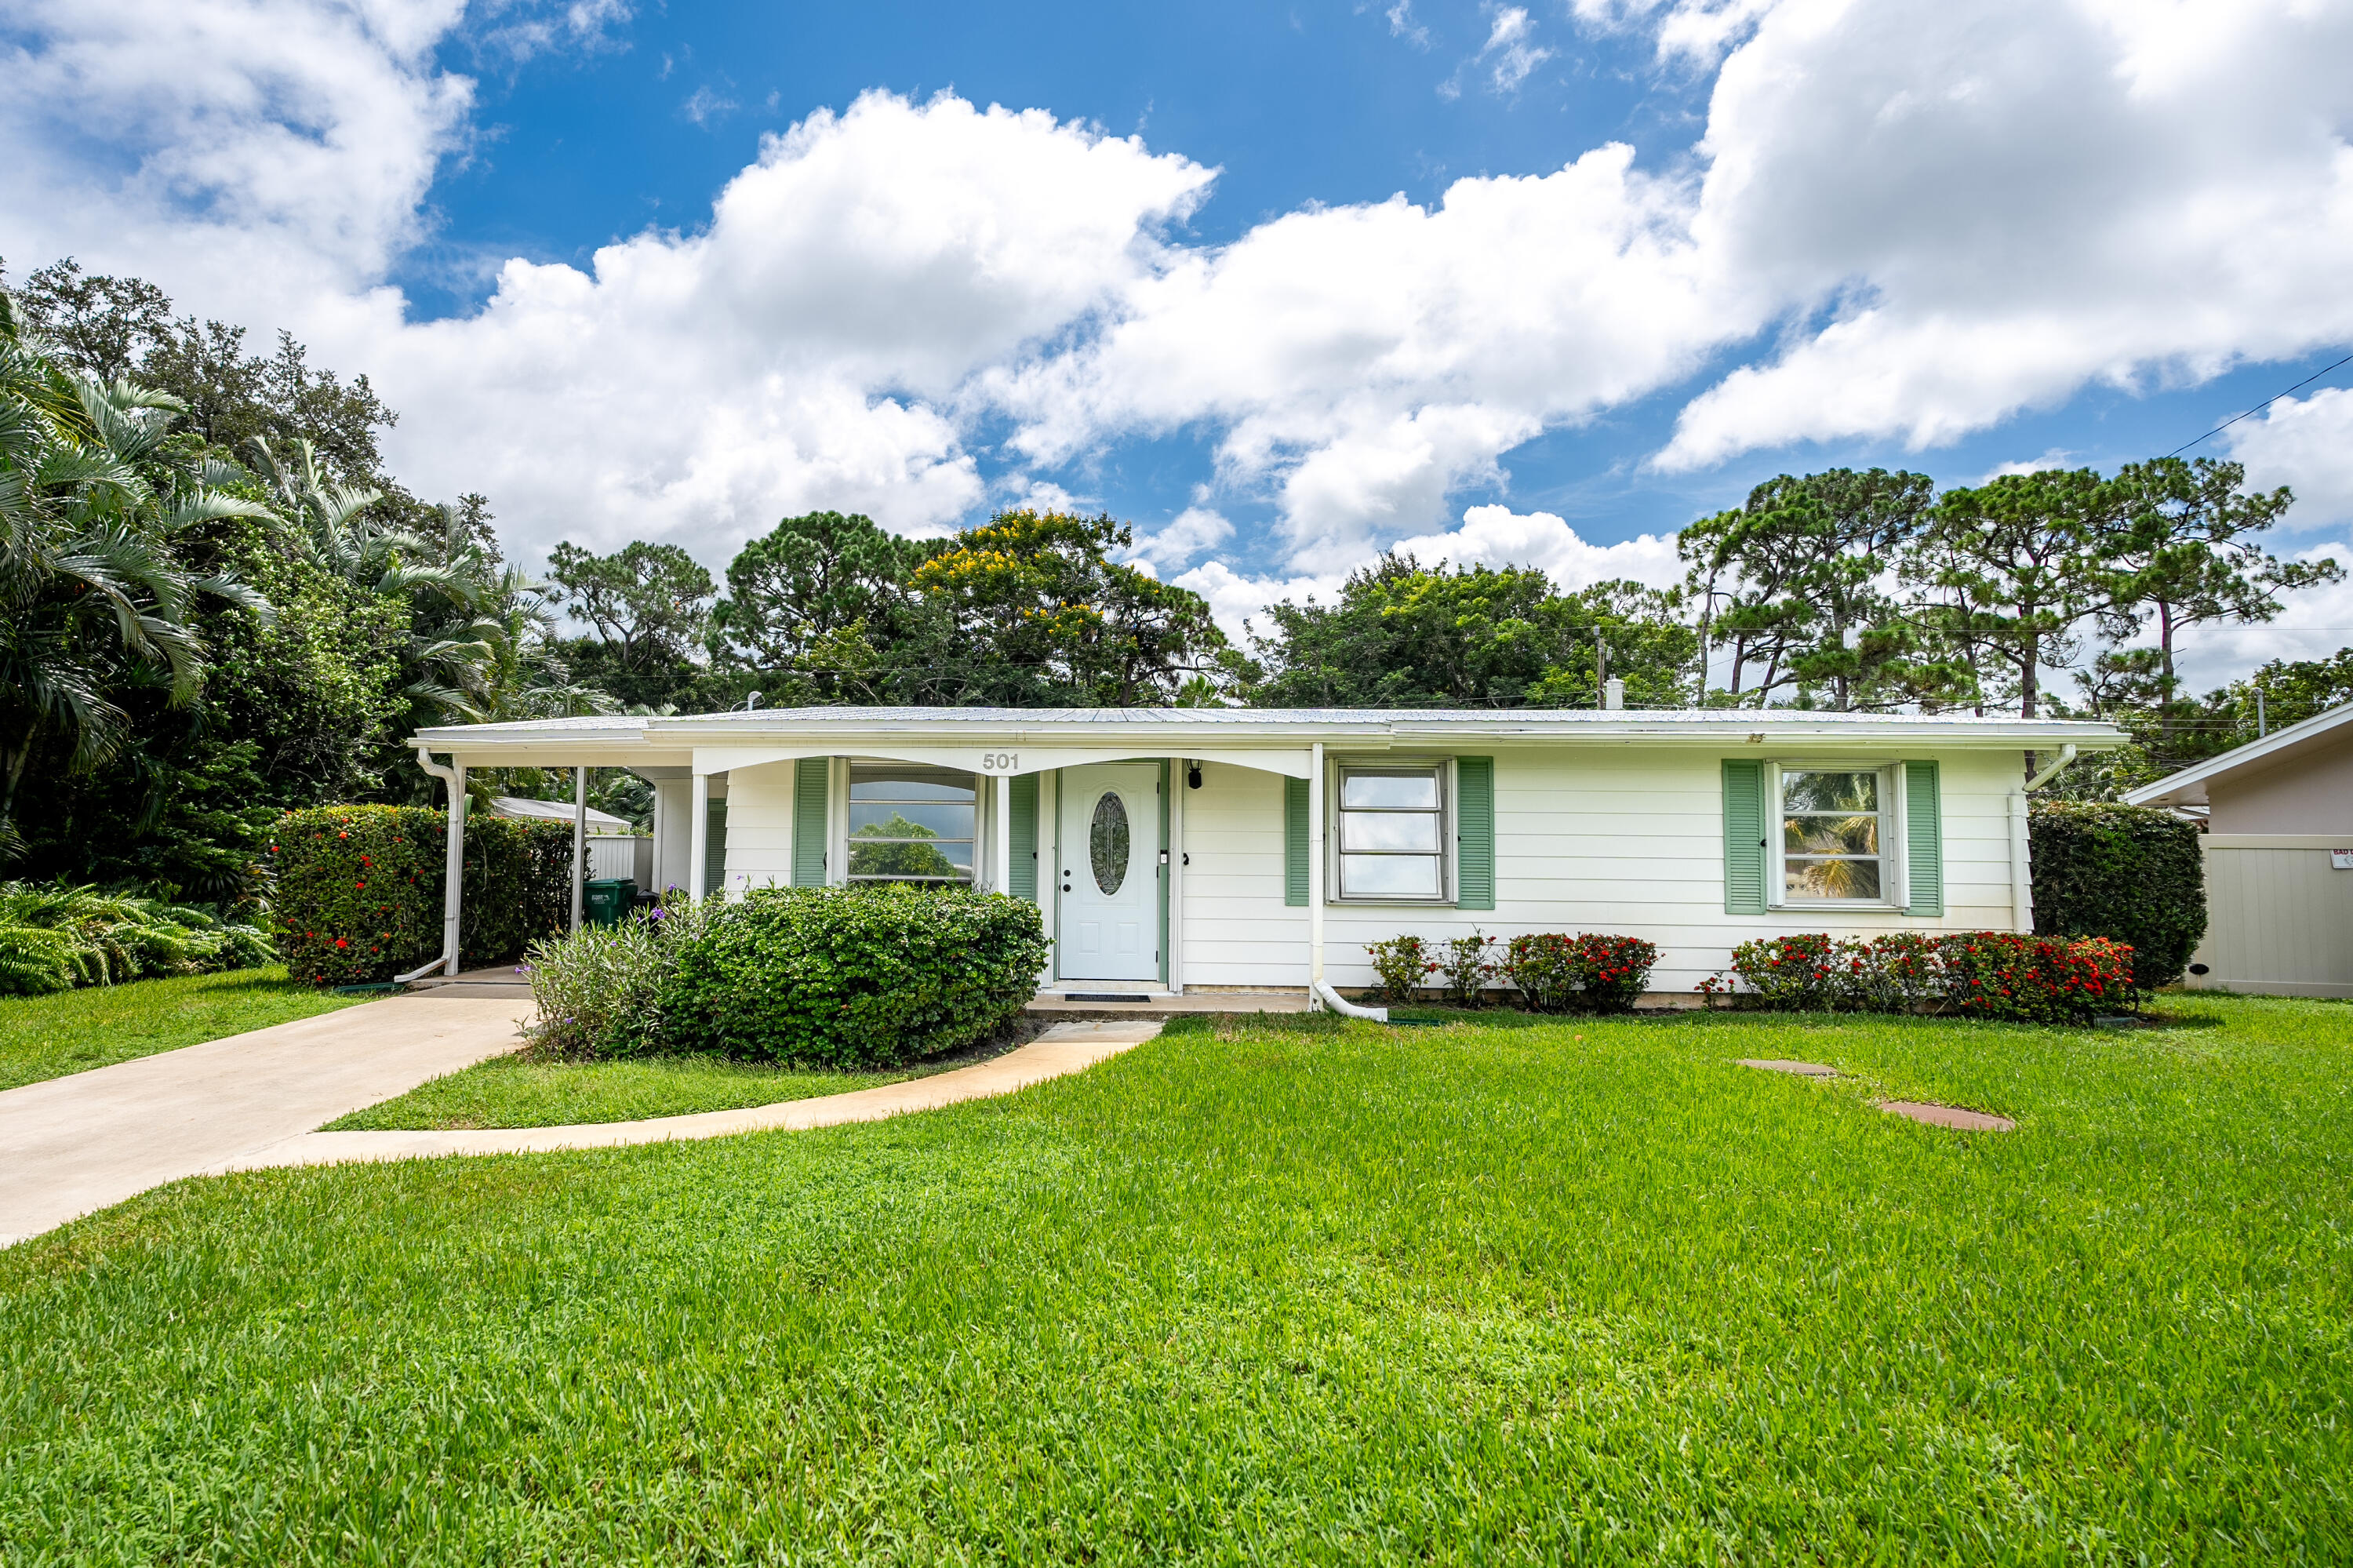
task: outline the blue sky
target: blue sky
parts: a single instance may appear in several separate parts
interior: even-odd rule
[[[1106,509],[1136,524],[1154,569],[1203,590],[1227,617],[1339,576],[1382,547],[1545,566],[1565,580],[1673,575],[1670,531],[1776,472],[1878,462],[1965,483],[2009,465],[2118,463],[2167,451],[2353,349],[2353,0],[1535,0],[1528,5],[657,6],[628,1],[12,0],[0,9],[0,137],[26,155],[0,173],[0,252],[16,271],[58,255],[157,278],[191,311],[303,335],[324,363],[370,373],[405,416],[388,446],[402,476],[429,494],[483,489],[527,560],[560,539],[676,538],[715,565],[783,512],[832,504],[926,534],[1025,500]],[[2300,492],[2291,549],[2332,547],[2353,523],[2352,366],[2202,449]],[[2300,607],[2306,630],[2217,637],[2217,666],[2336,639],[2352,601]]]

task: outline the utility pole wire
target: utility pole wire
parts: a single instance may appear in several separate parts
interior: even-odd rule
[[[2325,376],[2348,363],[2353,363],[2353,354],[2339,360],[2239,415],[2167,454],[2168,458],[2178,456],[2242,420],[2258,413],[2281,398]]]

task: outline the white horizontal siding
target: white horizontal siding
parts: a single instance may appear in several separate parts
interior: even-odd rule
[[[792,881],[795,761],[785,761],[731,771],[728,779],[724,891],[729,897],[740,897],[748,887],[771,885],[789,885]]]
[[[2020,780],[2022,758],[2011,753],[1963,753],[1939,758],[1947,916],[1934,920],[1873,911],[1789,910],[1740,917],[1724,913],[1721,756],[1629,746],[1496,749],[1496,909],[1476,912],[1409,906],[1326,906],[1326,973],[1346,987],[1374,983],[1363,945],[1407,932],[1440,939],[1478,930],[1497,938],[1546,930],[1642,936],[1662,948],[1654,989],[1684,991],[1728,963],[1732,946],[1753,938],[1818,929],[1845,934],[2008,928],[2010,918],[2007,794]],[[1308,911],[1283,906],[1282,781],[1273,775],[1221,766],[1205,769],[1204,786],[1186,800],[1182,963],[1187,986],[1304,984]]]

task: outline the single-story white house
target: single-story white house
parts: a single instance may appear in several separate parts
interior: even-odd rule
[[[2126,793],[2127,803],[2164,807],[2200,820],[2209,909],[2208,932],[2192,958],[2186,986],[2321,998],[2353,996],[2353,704],[2316,715]]]
[[[1662,948],[1653,989],[1688,992],[1749,938],[1809,931],[2031,929],[2023,752],[2053,764],[2125,741],[2103,723],[1778,711],[820,708],[678,716],[602,716],[433,728],[414,736],[420,762],[462,792],[462,769],[514,766],[629,768],[655,785],[654,885],[738,898],[752,886],[917,879],[1002,891],[1037,901],[1054,943],[1049,988],[1124,994],[1373,985],[1364,944],[1391,937],[1591,931],[1645,937]]]

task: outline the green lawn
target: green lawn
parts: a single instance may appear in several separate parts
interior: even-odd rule
[[[342,996],[290,982],[282,966],[267,969],[132,982],[36,997],[0,998],[0,1089],[14,1087],[332,1011],[366,999]]]
[[[622,1121],[757,1106],[846,1092],[944,1070],[929,1065],[884,1072],[846,1073],[808,1071],[691,1057],[661,1057],[632,1061],[558,1064],[518,1055],[491,1059],[331,1123],[329,1130],[362,1129],[512,1128]]]
[[[1323,1019],[1163,1036],[1088,1073],[1009,1097],[879,1124],[586,1153],[259,1173],[185,1183],[0,1255],[0,1559],[38,1562],[1439,1561],[2348,1562],[2353,1541],[2353,1008],[2204,996],[2169,1001],[2193,1026],[2116,1035],[1914,1020],[1798,1022],[1742,1016],[1393,1030]],[[1873,1110],[1876,1096],[1943,1100],[2018,1117],[2015,1134],[1961,1135]],[[1820,1084],[1734,1066],[1740,1055],[1824,1060],[1852,1075]]]

